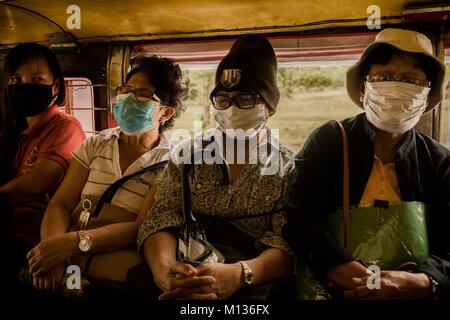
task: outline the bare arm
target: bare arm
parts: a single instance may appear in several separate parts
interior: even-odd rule
[[[292,274],[294,267],[294,259],[290,255],[283,251],[279,249],[274,248],[270,248],[265,250],[257,257],[253,259],[246,261],[253,272],[254,277],[253,282],[254,285],[262,284],[263,283],[274,280],[284,278]],[[239,268],[239,274],[242,274],[241,268]]]
[[[79,253],[77,232],[67,232],[70,222],[70,212],[75,207],[84,183],[80,183],[72,192],[78,194],[77,196],[69,195],[64,192],[65,188],[70,186],[71,179],[78,176],[80,180],[84,168],[78,163],[73,166],[69,171],[68,176],[69,180],[64,182],[52,204],[46,212],[46,218],[41,230],[42,236],[42,241],[34,248],[27,255],[29,262],[30,270],[38,275],[42,275],[50,269],[66,260],[68,258]],[[116,223],[100,227],[86,231],[93,243],[91,252],[105,252],[134,247],[136,242],[136,237],[140,222],[153,202],[154,196],[154,188],[151,188],[143,202],[136,220],[131,222]]]
[[[0,193],[4,194],[19,201],[24,197],[25,201],[27,197],[40,196],[44,196],[48,193],[56,188],[58,184],[64,176],[64,170],[56,161],[44,158],[37,161],[33,169],[27,174],[13,179],[0,187]]]
[[[41,227],[41,240],[44,241],[54,236],[66,233],[70,224],[70,215],[78,203],[80,198],[81,192],[87,180],[90,171],[84,167],[75,159],[73,159],[70,165],[66,176],[50,202],[45,213]]]
[[[144,254],[147,262],[151,269],[159,287],[164,291],[165,285],[163,279],[168,272],[170,266],[176,262],[176,239],[173,233],[165,231],[161,231],[150,235],[144,243]],[[294,265],[293,259],[290,255],[279,249],[271,248],[264,251],[256,258],[246,261],[253,271],[254,277],[253,281],[255,285],[267,282],[272,280],[286,277],[292,273]],[[240,279],[242,271],[240,264],[228,265],[236,270],[236,277]]]
[[[170,290],[165,290],[165,287],[160,287],[165,293],[160,296],[160,299],[191,299],[195,300],[200,299],[226,299],[236,292],[242,289],[245,285],[242,268],[239,263],[228,264],[222,263],[209,263],[203,264],[194,269],[188,265],[180,265],[174,269],[175,264],[168,268],[169,260],[166,265],[160,264],[161,269],[156,270],[161,273],[171,271],[177,273],[175,278],[186,283],[171,283],[169,278]],[[292,273],[294,265],[294,260],[290,255],[279,249],[271,248],[264,251],[256,258],[246,261],[253,272],[253,278],[252,285],[256,285],[283,278]],[[163,256],[162,259],[171,258]],[[155,280],[159,279],[155,274]],[[213,277],[212,280],[208,277]]]
[[[45,215],[41,230],[41,237],[43,241],[57,235],[66,233],[70,223],[70,214],[76,206],[80,198],[81,192],[88,175],[88,171],[74,159],[74,165],[70,168],[66,178],[55,196],[51,202]],[[140,225],[146,214],[153,203],[154,199],[155,188],[151,187],[142,204],[138,215],[136,221],[111,224],[86,231],[93,243],[92,252],[98,252],[111,251],[123,248],[127,248],[135,246],[137,232]],[[73,249],[76,254],[77,242],[72,240],[77,238],[76,232],[68,233],[66,238],[68,247]]]
[[[144,199],[139,212],[135,221],[112,224],[85,231],[91,239],[93,244],[92,248],[92,252],[101,252],[112,251],[125,248],[131,248],[136,246],[136,238],[139,227],[148,211],[152,205],[154,200],[155,188],[156,187],[152,186]]]
[[[176,248],[177,248],[175,235],[166,231],[160,231],[151,235],[145,240],[143,248],[145,259],[153,274],[155,281],[159,288],[165,291],[169,291],[169,280],[166,278],[171,266],[176,262]]]

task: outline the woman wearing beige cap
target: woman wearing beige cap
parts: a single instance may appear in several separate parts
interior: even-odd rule
[[[443,98],[444,64],[434,57],[430,40],[421,33],[399,29],[385,29],[378,34],[374,42],[365,49],[359,61],[347,71],[347,90],[350,96],[365,112],[339,122],[331,121],[316,130],[296,157],[291,199],[288,205],[288,220],[283,233],[299,259],[305,262],[316,280],[333,283],[338,296],[353,299],[418,299],[450,297],[450,236],[447,229],[450,224],[450,155],[448,150],[429,137],[414,129],[422,114],[435,108]],[[299,283],[301,288],[309,278]],[[339,208],[345,209],[341,216]]]

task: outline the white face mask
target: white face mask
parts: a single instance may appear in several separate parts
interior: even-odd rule
[[[249,139],[255,136],[265,125],[267,120],[266,118],[265,105],[263,104],[256,104],[252,109],[241,109],[233,105],[224,110],[216,110],[215,117],[220,129],[229,136],[239,139],[240,138]],[[247,134],[244,135],[238,134],[243,132]]]
[[[392,133],[403,133],[413,128],[419,121],[427,106],[427,99],[430,88],[420,86],[408,83],[395,81],[369,82],[365,81],[365,90],[363,103],[366,114],[367,120],[381,130]]]

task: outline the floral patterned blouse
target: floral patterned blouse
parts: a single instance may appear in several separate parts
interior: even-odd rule
[[[256,148],[250,157],[249,164],[245,164],[233,182],[227,185],[220,185],[222,178],[222,167],[218,164],[209,164],[195,165],[195,169],[191,171],[192,210],[194,214],[218,216],[225,219],[229,218],[231,223],[255,239],[255,246],[261,251],[268,247],[278,248],[294,256],[286,241],[281,236],[283,226],[286,222],[286,215],[284,210],[287,200],[287,190],[293,166],[293,152],[281,145],[273,135],[268,134],[272,139],[265,139],[261,145],[269,146],[268,155],[264,164],[258,161],[258,152]],[[140,228],[137,241],[139,249],[147,237],[160,230],[172,227],[178,227],[183,223],[182,212],[182,175],[184,166],[177,153],[185,142],[174,149],[171,160],[158,181],[154,204],[146,216],[144,221]],[[218,129],[211,129],[194,139],[194,144],[198,139],[207,140],[213,135],[217,134]],[[275,170],[271,169],[264,173],[263,168],[267,167],[267,163],[275,164]],[[248,218],[232,220],[237,217],[248,216]],[[192,144],[192,140],[187,142]]]

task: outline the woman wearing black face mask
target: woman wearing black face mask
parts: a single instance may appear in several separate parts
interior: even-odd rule
[[[12,272],[20,265],[24,265],[26,252],[39,241],[39,229],[48,199],[54,193],[64,176],[72,156],[72,151],[78,147],[84,139],[84,133],[79,122],[75,118],[60,112],[57,108],[65,102],[64,78],[56,56],[47,48],[38,44],[26,43],[13,48],[6,57],[3,80],[3,102],[1,106],[0,161],[2,168],[0,172],[0,198],[3,217],[9,217],[7,223],[4,218],[1,225],[6,225],[8,241],[8,249],[11,253],[6,272]]]

